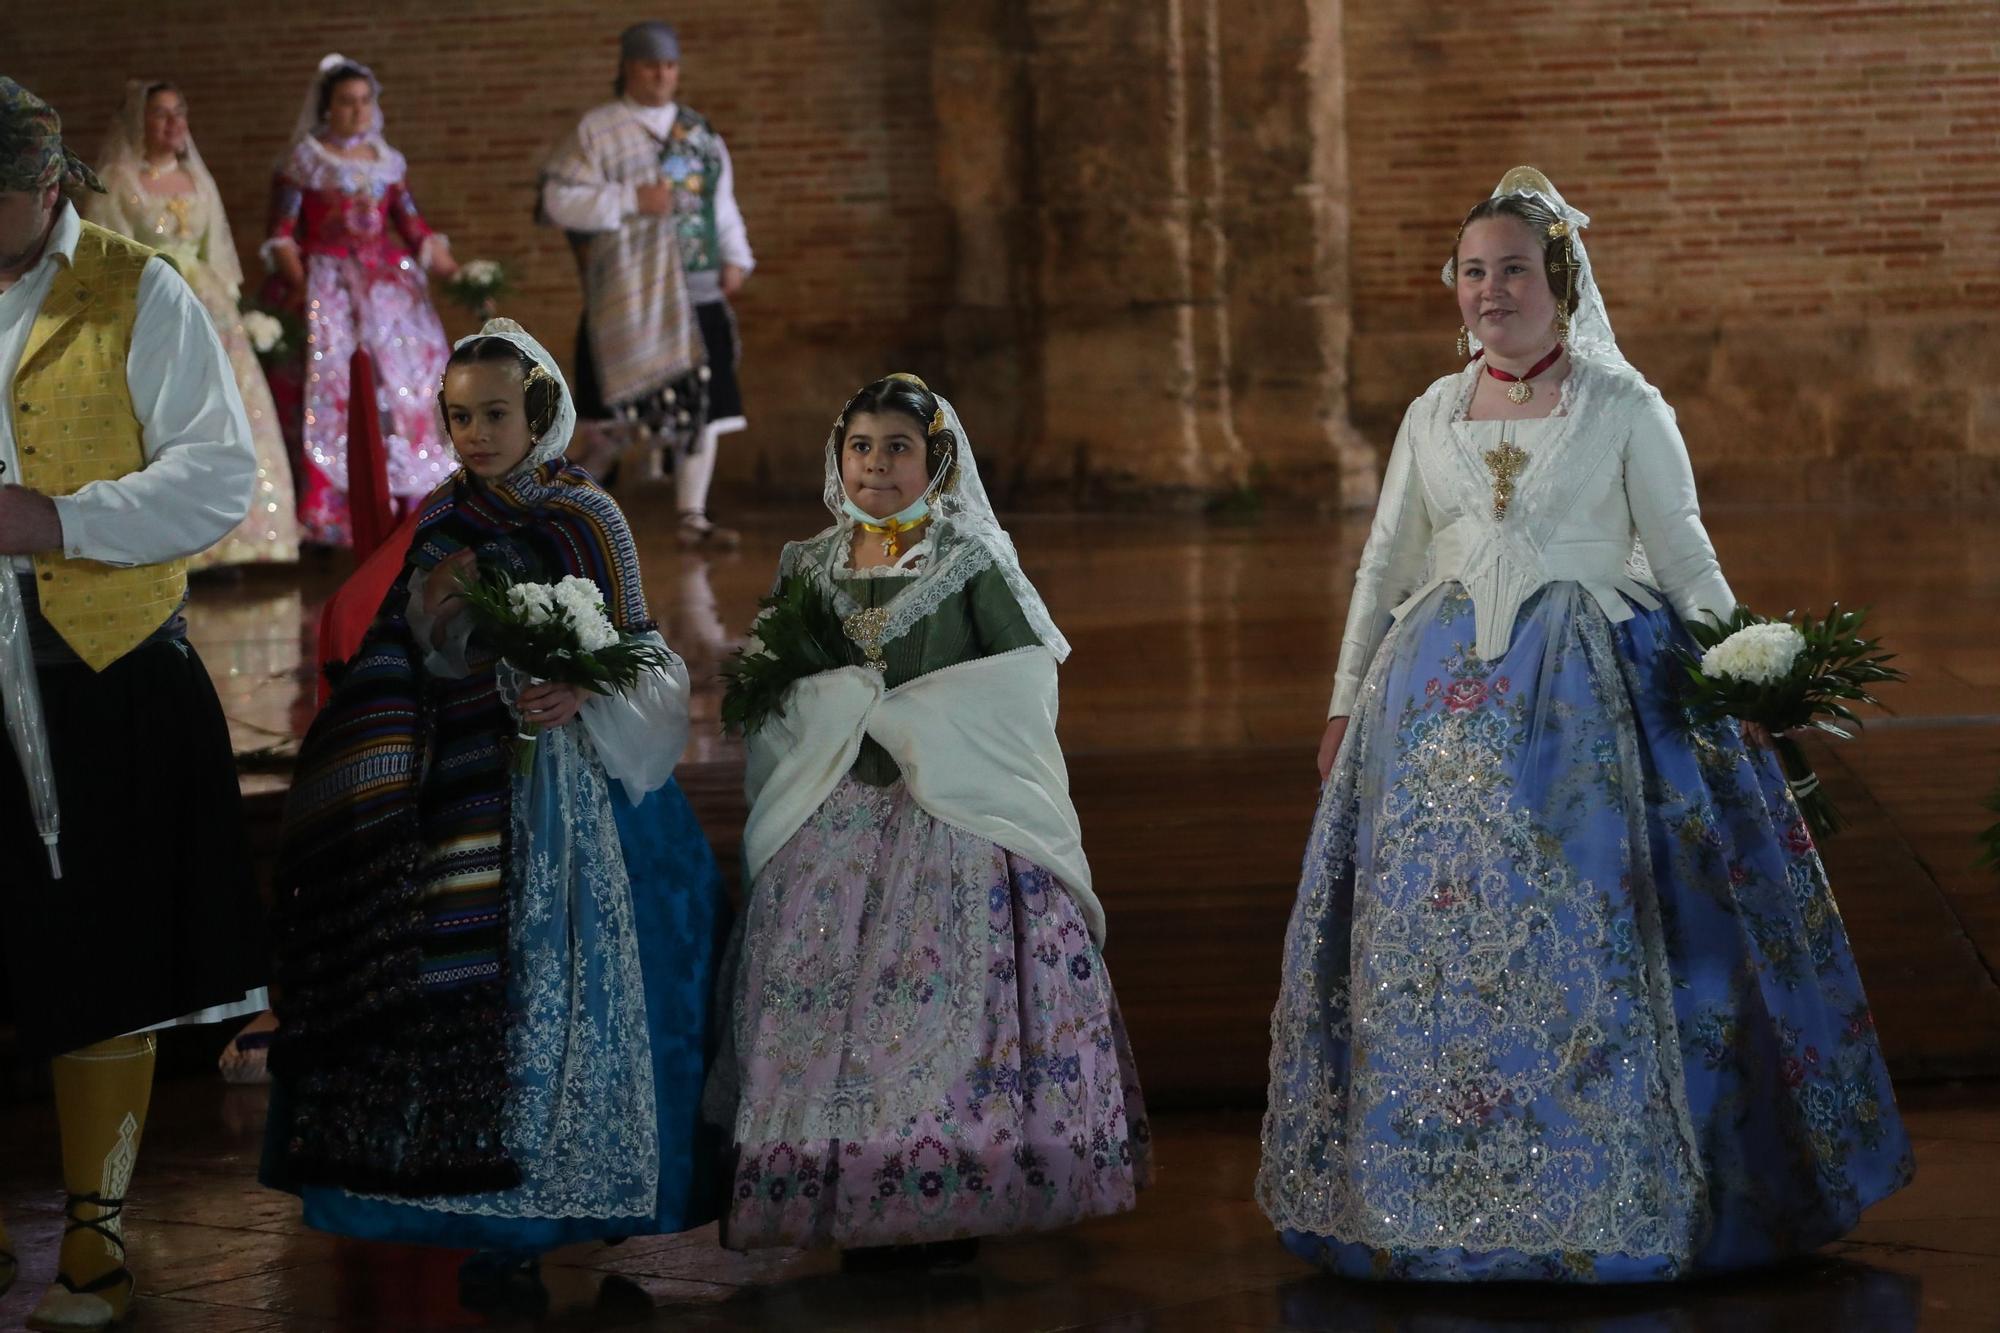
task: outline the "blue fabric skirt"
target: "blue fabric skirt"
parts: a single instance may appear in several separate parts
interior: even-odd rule
[[[1816,1248],[1849,1230],[1865,1207],[1909,1182],[1913,1164],[1859,979],[1821,861],[1772,755],[1748,749],[1733,726],[1696,724],[1679,708],[1672,645],[1689,640],[1665,609],[1613,624],[1575,583],[1547,586],[1523,610],[1503,660],[1475,656],[1472,602],[1457,584],[1444,585],[1412,609],[1379,649],[1318,811],[1287,939],[1258,1195],[1291,1250],[1344,1276],[1430,1280],[1647,1281],[1760,1265]]]
[[[652,1061],[654,1108],[659,1139],[657,1205],[650,1215],[519,1217],[463,1212],[310,1185],[300,1191],[307,1226],[360,1239],[535,1254],[577,1242],[688,1230],[716,1218],[721,1135],[700,1116],[701,1095],[714,1052],[712,1015],[715,969],[727,930],[729,911],[716,861],[691,807],[676,782],[670,782],[632,807],[614,787],[610,803],[630,885],[632,928],[637,940]],[[273,1099],[284,1096],[282,1080],[273,1086]],[[267,1182],[281,1178],[267,1169]]]

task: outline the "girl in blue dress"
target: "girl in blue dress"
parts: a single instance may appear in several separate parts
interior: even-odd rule
[[[678,657],[615,696],[525,681],[480,642],[456,589],[459,577],[481,567],[539,583],[574,575],[594,581],[616,628],[660,640],[646,608],[632,536],[616,503],[562,456],[577,418],[550,354],[510,320],[496,320],[454,349],[439,399],[463,468],[426,500],[404,572],[304,743],[292,795],[278,880],[280,1005],[265,1180],[300,1194],[309,1226],[359,1238],[478,1249],[464,1272],[469,1302],[536,1294],[535,1257],[561,1244],[686,1229],[710,1220],[717,1145],[696,1112],[709,1061],[713,972],[727,913],[714,858],[671,774],[688,734],[688,677]],[[539,728],[530,771],[517,772],[510,747],[523,722]]]

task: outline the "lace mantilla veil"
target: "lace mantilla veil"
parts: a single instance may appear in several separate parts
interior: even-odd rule
[[[1536,199],[1569,226],[1569,240],[1576,267],[1574,278],[1578,302],[1571,319],[1567,346],[1572,359],[1625,374],[1646,385],[1644,378],[1620,350],[1582,235],[1592,222],[1588,215],[1570,205],[1542,171],[1524,164],[1507,171],[1490,197],[1518,196]],[[1655,580],[1642,542],[1636,538],[1626,568],[1633,577],[1651,585]],[[1440,277],[1447,288],[1455,288],[1455,255],[1444,264]],[[1476,353],[1483,346],[1479,339],[1468,332],[1470,347]]]
[[[1068,657],[1070,646],[1055,624],[1043,600],[1020,566],[1014,543],[999,522],[984,487],[965,430],[953,405],[941,395],[935,396],[955,444],[952,462],[936,471],[927,494],[932,513],[928,538],[933,550],[911,582],[886,607],[888,619],[880,640],[885,644],[901,636],[986,568],[998,569],[1036,635],[1060,663]],[[840,587],[834,573],[846,563],[854,523],[842,507],[846,497],[840,474],[841,428],[837,418],[827,438],[824,454],[823,501],[837,522],[814,538],[790,548],[783,573],[809,572],[825,586],[841,616],[853,615],[860,607]]]
[[[134,78],[126,80],[124,100],[105,137],[96,166],[99,177],[113,194],[133,193],[144,197],[145,119],[152,91],[170,89],[185,98],[178,87],[163,80]],[[211,229],[210,244],[203,259],[232,292],[240,290],[244,276],[226,218],[219,189],[190,133],[178,161],[193,183]]]
[[[1569,240],[1577,267],[1575,277],[1578,305],[1571,319],[1568,347],[1572,357],[1637,373],[1620,351],[1582,235],[1592,222],[1588,215],[1571,206],[1542,172],[1530,166],[1520,166],[1509,170],[1492,192],[1491,198],[1516,196],[1536,199],[1570,227]],[[1440,277],[1447,288],[1455,288],[1455,255],[1444,264]],[[1470,347],[1476,352],[1482,345],[1478,337],[1469,335]]]

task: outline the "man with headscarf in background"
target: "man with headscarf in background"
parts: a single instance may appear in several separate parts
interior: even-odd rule
[[[36,1329],[101,1329],[125,1318],[133,1293],[120,1219],[149,1103],[158,1028],[219,1020],[262,1010],[263,947],[228,728],[203,663],[185,639],[186,558],[223,538],[249,511],[257,461],[235,376],[205,308],[172,266],[143,245],[81,220],[61,188],[101,191],[97,176],[63,144],[56,111],[9,78],[0,80],[0,407],[0,577],[13,581],[0,598],[11,631],[0,647],[0,693],[12,752],[0,749],[0,1001],[10,1008],[21,1053],[52,1058],[67,1205],[57,1272],[29,1323]],[[0,1291],[12,1284],[19,1265],[0,1229]]]
[[[747,426],[737,378],[738,336],[728,298],[739,291],[755,263],[734,194],[732,165],[723,139],[704,118],[677,101],[681,51],[676,30],[664,23],[647,21],[621,34],[617,98],[588,112],[544,168],[539,201],[542,219],[565,230],[577,250],[585,288],[585,312],[577,350],[576,396],[581,417],[599,427],[615,419],[642,422],[663,439],[674,457],[679,540],[690,549],[734,547],[737,534],[710,522],[706,505],[719,438]]]

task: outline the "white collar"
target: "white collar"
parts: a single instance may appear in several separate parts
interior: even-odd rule
[[[37,266],[52,259],[60,259],[64,265],[72,264],[81,233],[81,220],[73,204],[66,198],[59,198],[56,221]]]

